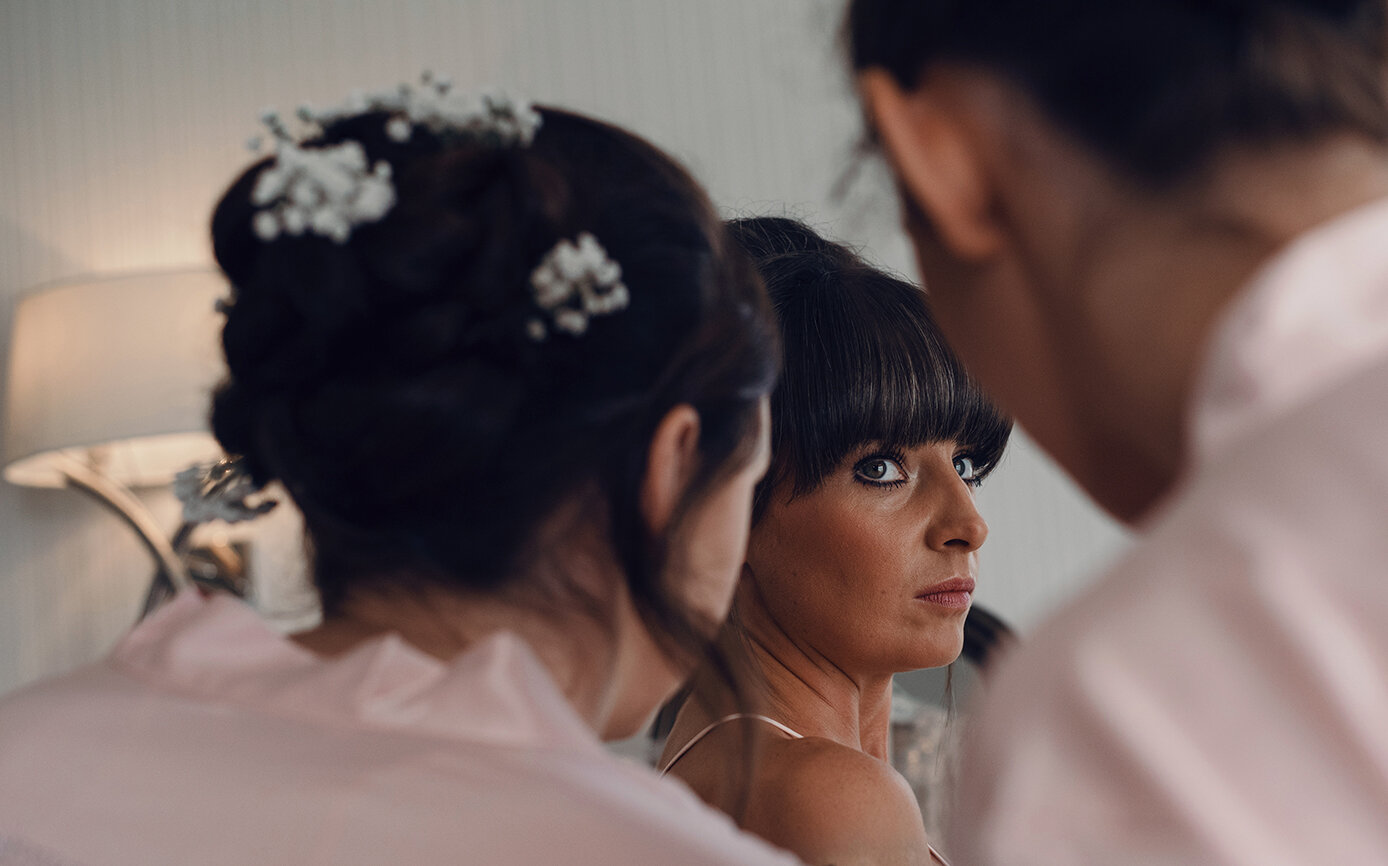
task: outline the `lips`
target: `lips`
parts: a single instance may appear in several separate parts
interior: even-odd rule
[[[970,605],[976,584],[975,580],[971,578],[952,578],[931,586],[917,595],[915,599],[943,607],[957,609],[965,609]]]

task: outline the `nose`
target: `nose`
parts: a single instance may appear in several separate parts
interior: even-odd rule
[[[941,492],[941,498],[926,529],[926,543],[931,549],[943,552],[971,552],[981,548],[988,535],[988,526],[976,506],[972,491],[966,484],[956,478],[954,483]]]

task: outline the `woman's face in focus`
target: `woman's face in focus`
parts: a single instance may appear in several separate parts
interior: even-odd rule
[[[945,665],[957,659],[962,647],[964,621],[971,602],[977,571],[977,552],[987,537],[987,527],[973,501],[979,478],[971,456],[954,442],[937,442],[896,450],[869,444],[855,450],[812,492],[787,501],[788,494],[778,490],[751,536],[747,561],[761,605],[788,637],[850,673],[883,674]]]

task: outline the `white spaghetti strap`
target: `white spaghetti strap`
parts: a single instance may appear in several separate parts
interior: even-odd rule
[[[771,725],[794,739],[803,739],[804,736],[780,722],[760,714],[739,712],[727,715],[709,724],[686,743],[660,772],[661,777],[666,775],[675,764],[699,742],[714,730],[725,723],[741,719],[749,719],[758,720]]]

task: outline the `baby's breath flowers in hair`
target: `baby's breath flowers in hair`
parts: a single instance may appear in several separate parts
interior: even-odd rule
[[[306,232],[326,237],[342,245],[357,226],[381,220],[397,201],[389,163],[381,160],[370,166],[363,146],[354,140],[321,147],[303,147],[276,110],[267,110],[261,118],[276,140],[274,161],[263,170],[252,191],[252,203],[259,209],[251,225],[258,237],[269,243],[282,235],[299,236]],[[386,114],[385,133],[394,141],[408,141],[418,126],[442,137],[473,138],[499,146],[529,145],[542,119],[530,103],[512,100],[497,91],[474,94],[455,92],[450,83],[426,73],[418,87],[406,84],[394,89],[370,94],[356,93],[339,106],[321,109],[301,105],[297,113],[300,120],[321,130],[336,121],[374,111]],[[252,149],[259,149],[259,140],[252,140]]]
[[[302,106],[298,113],[302,119],[322,126],[343,118],[370,112],[383,112],[391,115],[386,125],[386,133],[393,140],[403,142],[410,140],[417,126],[443,137],[466,137],[491,141],[499,146],[528,146],[541,124],[541,116],[529,102],[513,99],[498,91],[465,92],[454,89],[449,80],[437,78],[426,71],[417,87],[405,84],[395,89],[370,93],[355,93],[340,105],[324,109]]]
[[[551,249],[531,275],[531,286],[535,302],[547,315],[554,330],[577,336],[586,332],[590,317],[612,314],[627,307],[630,300],[629,291],[621,279],[621,267],[608,256],[605,250],[591,233],[583,232],[578,235],[576,244],[562,239]],[[550,330],[540,318],[532,318],[526,327],[533,340],[544,341]]]
[[[348,141],[326,147],[305,149],[290,141],[282,141],[278,147],[275,164],[260,173],[251,195],[252,203],[263,208],[254,216],[253,229],[263,241],[272,241],[282,233],[297,236],[307,231],[329,238],[339,244],[346,242],[355,226],[380,220],[396,202],[389,163],[379,161],[369,168],[364,149],[358,142]]]
[[[312,233],[346,245],[356,227],[383,219],[397,203],[391,164],[381,159],[371,164],[361,143],[352,139],[320,147],[297,140],[277,111],[264,112],[261,119],[276,139],[274,158],[257,177],[251,193],[253,231],[264,242]],[[369,114],[384,114],[384,134],[394,142],[409,142],[421,128],[445,143],[464,139],[496,147],[527,147],[533,140],[543,118],[532,105],[497,92],[460,93],[446,80],[424,73],[421,83],[373,93],[355,93],[340,105],[327,108],[299,107],[297,117],[321,130],[337,122]],[[619,266],[590,232],[581,232],[575,240],[560,239],[535,268],[530,278],[531,298],[542,314],[526,321],[526,333],[535,341],[545,341],[553,331],[581,337],[587,330],[591,318],[615,313],[629,306],[630,297]],[[235,299],[219,303],[220,312],[230,311]]]

